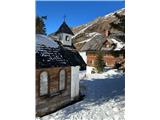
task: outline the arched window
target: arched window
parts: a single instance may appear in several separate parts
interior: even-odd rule
[[[65,39],[67,41],[69,41],[69,36],[66,36]]]
[[[45,71],[41,73],[40,76],[40,96],[48,94],[48,73]]]
[[[59,76],[60,77],[59,82],[59,90],[64,90],[65,88],[65,70],[61,70]]]

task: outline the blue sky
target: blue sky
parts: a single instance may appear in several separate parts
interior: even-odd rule
[[[95,2],[87,1],[65,1],[37,1],[36,4],[36,15],[43,16],[47,16],[47,20],[45,22],[46,27],[47,31],[47,34],[49,34],[56,31],[64,20],[64,15],[66,15],[66,20],[67,24],[71,27],[80,25],[91,21],[95,19],[99,16],[103,16],[109,13],[119,9],[124,8],[125,4],[125,2],[123,1],[100,1],[102,2],[94,1]]]

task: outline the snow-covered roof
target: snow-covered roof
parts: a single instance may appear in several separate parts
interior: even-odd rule
[[[68,64],[68,62],[64,57],[60,51],[60,45],[55,41],[50,38],[47,37],[47,36],[39,34],[37,34],[36,37],[36,67],[39,68],[54,66],[67,66]]]
[[[116,44],[116,48],[114,49],[115,51],[123,49],[125,45],[124,44],[123,42],[120,42],[115,39],[112,38],[111,41]]]
[[[53,40],[50,38],[46,36],[41,34],[37,34],[36,37],[36,50],[37,52],[40,48],[41,45],[42,47],[42,45],[46,47],[54,48],[58,48],[59,47],[58,43]]]
[[[92,38],[87,40],[87,41],[83,46],[81,49],[81,51],[95,51],[100,49],[102,45],[102,44],[105,40],[105,37],[104,36],[100,34],[96,34],[95,36],[94,34]]]
[[[36,34],[36,68],[46,68],[54,66],[55,67],[75,66],[81,66],[85,67],[86,64],[85,63],[83,59],[79,54],[78,51],[77,51],[73,48],[68,49],[68,47],[66,47],[61,44],[57,41],[55,41],[51,39],[46,36],[38,34],[37,36]]]

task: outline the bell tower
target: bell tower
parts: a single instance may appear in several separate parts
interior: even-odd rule
[[[57,31],[56,31],[55,35],[57,35],[59,40],[60,42],[61,40],[61,43],[65,46],[72,46],[72,37],[74,34],[67,24],[66,25],[65,18],[64,16],[64,21],[63,22]]]

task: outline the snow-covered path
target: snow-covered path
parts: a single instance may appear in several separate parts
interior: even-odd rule
[[[42,117],[41,120],[124,120],[124,113],[125,101],[124,92],[125,84],[124,75],[114,70],[110,70],[102,74],[94,74],[88,75],[85,79],[80,81],[80,84],[82,92],[86,95],[84,99],[84,100],[60,110],[52,114]]]

